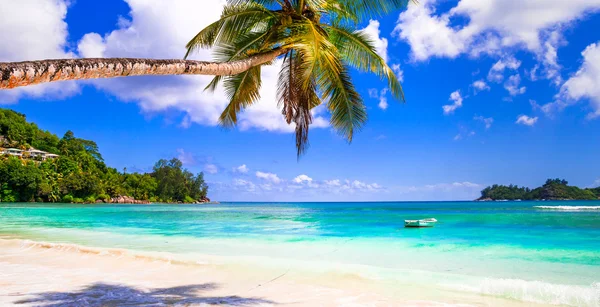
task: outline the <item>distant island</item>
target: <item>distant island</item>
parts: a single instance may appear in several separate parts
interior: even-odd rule
[[[518,200],[595,200],[600,199],[600,187],[584,189],[574,186],[569,186],[567,181],[563,179],[548,179],[543,186],[532,189],[525,187],[519,187],[515,185],[495,185],[489,186],[481,191],[481,197],[476,200],[478,201]]]
[[[121,172],[106,165],[95,142],[75,137],[73,132],[69,131],[61,138],[49,132],[39,129],[36,124],[27,122],[25,115],[6,109],[0,109],[0,202],[108,203],[130,203],[141,204],[157,202],[164,203],[198,203],[211,202],[207,197],[208,187],[201,172],[195,175],[183,168],[182,162],[177,159],[166,160],[162,159],[157,162],[150,173],[127,173],[125,169]]]

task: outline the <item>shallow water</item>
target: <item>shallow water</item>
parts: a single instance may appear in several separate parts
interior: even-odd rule
[[[225,260],[247,265],[318,272],[334,267],[339,271],[360,272],[361,276],[372,280],[372,284],[391,291],[408,284],[433,291],[443,291],[446,298],[470,295],[503,298],[516,301],[575,306],[600,306],[600,201],[584,202],[495,202],[485,203],[463,202],[343,203],[226,203],[218,205],[82,205],[0,204],[0,237],[54,243],[73,244],[104,249],[124,249],[148,254],[160,252],[181,263],[199,263]],[[434,217],[440,221],[435,228],[419,229],[403,229],[403,220]]]

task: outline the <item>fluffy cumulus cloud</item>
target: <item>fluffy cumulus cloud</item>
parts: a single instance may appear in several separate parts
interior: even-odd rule
[[[309,183],[313,181],[314,180],[310,177],[306,175],[302,174],[293,179],[293,182],[298,183]]]
[[[157,58],[182,58],[185,53],[185,45],[197,32],[219,18],[226,0],[221,0],[208,2],[191,0],[164,1],[160,0],[126,0],[130,8],[130,19],[120,21],[117,29],[105,35],[94,33],[88,33],[78,42],[78,51],[82,57],[134,57]],[[185,114],[182,126],[188,126],[194,123],[213,126],[218,124],[218,117],[227,104],[227,99],[223,90],[219,89],[213,94],[203,91],[213,77],[207,76],[166,76],[150,77],[133,77],[121,79],[95,80],[92,84],[124,101],[137,103],[145,113],[154,113],[175,110]],[[277,77],[282,63],[277,61],[272,65],[264,68],[262,76],[263,80],[260,102],[249,108],[239,117],[239,126],[241,130],[254,129],[281,132],[293,132],[295,127],[287,124],[283,119],[276,100]],[[324,128],[329,126],[328,120],[323,117],[324,108],[318,108],[312,127]],[[193,59],[211,60],[212,55],[210,50],[202,50],[193,55]]]
[[[592,110],[588,115],[589,119],[600,117],[600,42],[589,46],[582,52],[583,62],[578,71],[570,78],[565,82],[561,89],[561,93],[558,96],[558,101],[542,107],[546,112],[551,112],[556,108],[560,108],[584,99],[588,99]]]
[[[290,201],[309,200],[314,201],[379,200],[467,200],[477,198],[483,185],[467,181],[461,181],[446,183],[429,184],[417,186],[391,186],[387,187],[378,183],[352,179],[337,179],[317,180],[306,174],[302,174],[288,180],[283,179],[272,173],[257,172],[257,178],[253,180],[248,178],[235,178],[230,183],[216,182],[211,182],[211,192],[223,200],[245,200],[250,194],[254,199],[265,200]]]
[[[39,60],[53,58],[71,58],[75,55],[68,51],[67,44],[68,28],[65,19],[69,2],[65,0],[22,0],[18,1],[3,1],[0,7],[0,30],[0,62],[34,60]],[[75,82],[62,82],[51,84],[44,84],[2,91],[0,95],[0,103],[9,103],[17,101],[21,97],[46,98],[61,99],[77,93],[79,89]]]
[[[466,38],[464,34],[457,33],[449,26],[450,20],[450,14],[436,15],[435,1],[429,0],[425,0],[415,4],[410,4],[407,10],[401,13],[396,27],[393,34],[406,41],[411,47],[413,57],[417,60],[426,60],[431,57],[435,56],[440,57],[449,57],[453,58],[457,56],[464,50]]]
[[[423,61],[433,57],[444,57],[453,58],[463,54],[474,56],[482,54],[502,54],[509,48],[526,50],[532,52],[541,64],[546,78],[560,80],[559,72],[560,66],[557,60],[557,50],[564,42],[561,31],[573,21],[583,17],[587,13],[600,9],[600,0],[547,0],[543,1],[535,0],[490,0],[486,1],[476,0],[461,0],[453,7],[446,11],[438,11],[439,0],[423,0],[416,4],[410,5],[408,9],[400,14],[394,33],[397,37],[410,45],[413,58],[418,61]],[[456,26],[456,20],[468,20],[464,24]]]
[[[477,92],[486,91],[486,90],[489,91],[490,90],[490,86],[483,80],[478,80],[474,82],[473,83],[472,85],[475,90],[476,94]]]
[[[517,74],[509,77],[507,81],[505,82],[504,86],[511,96],[515,96],[526,93],[526,87],[520,85],[521,81],[521,78],[519,74]]]
[[[258,178],[271,183],[278,184],[282,182],[282,178],[281,180],[276,174],[272,173],[257,171],[255,174],[257,178]]]
[[[531,51],[545,51],[545,42],[556,43],[558,33],[555,29],[583,16],[585,12],[600,9],[600,2],[596,0],[573,0],[569,1],[557,0],[525,0],[521,1],[491,0],[487,1],[475,0],[460,0],[457,5],[446,12],[436,12],[436,5],[440,1],[432,0],[425,0],[411,6],[400,15],[395,31],[399,37],[410,43],[415,59],[424,60],[433,56],[448,57],[454,57],[464,53],[495,53],[506,47],[521,46]],[[469,20],[465,25],[458,27],[453,26],[452,19],[461,17]],[[550,61],[555,60],[551,51],[547,56]]]
[[[371,197],[379,193],[386,193],[388,189],[377,183],[370,183],[357,180],[344,180],[340,179],[322,180],[316,180],[305,174],[301,174],[290,180],[284,180],[274,173],[260,172],[256,172],[256,181],[246,179],[236,178],[230,183],[212,183],[211,188],[213,188],[217,194],[221,192],[225,194],[232,191],[239,192],[242,197],[245,192],[266,199],[274,198],[279,200],[291,197],[295,200],[304,197],[313,200],[331,200],[343,198],[350,195],[359,196]]]
[[[233,172],[236,173],[245,174],[249,172],[249,168],[245,165],[247,164],[244,164],[233,168]]]
[[[445,105],[442,107],[445,115],[454,114],[455,110],[461,107],[462,107],[463,102],[463,98],[459,90],[455,91],[455,92],[451,93],[450,98],[449,100],[453,102],[453,103],[449,105]]]
[[[533,126],[537,123],[538,119],[538,117],[530,117],[526,115],[520,115],[517,119],[516,123],[519,124],[529,126]]]
[[[501,59],[492,66],[488,74],[488,80],[494,82],[501,83],[504,79],[505,71],[517,71],[521,65],[521,61],[519,61],[513,57],[509,57],[507,58]]]
[[[376,20],[370,20],[369,25],[365,28],[361,30],[369,36],[375,47],[378,54],[387,62],[388,60],[388,50],[387,52],[388,44],[388,40],[380,36],[380,22]]]

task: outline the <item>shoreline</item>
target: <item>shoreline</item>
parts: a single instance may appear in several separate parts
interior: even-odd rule
[[[99,291],[108,297],[111,291],[122,291],[121,305],[133,299],[128,293],[147,295],[158,289],[169,289],[173,291],[196,284],[215,285],[210,289],[202,289],[201,293],[192,297],[176,297],[168,302],[156,297],[147,297],[160,303],[189,303],[191,307],[209,302],[235,305],[246,300],[248,304],[240,306],[316,306],[342,305],[347,306],[388,306],[392,305],[415,306],[463,306],[480,305],[525,306],[545,306],[531,301],[523,301],[448,289],[433,285],[425,287],[418,283],[406,282],[394,283],[371,274],[370,268],[363,265],[348,265],[330,262],[321,267],[313,267],[314,263],[273,258],[234,256],[197,255],[192,259],[183,260],[178,255],[166,252],[149,252],[115,248],[105,248],[65,243],[42,242],[4,236],[0,238],[0,297],[0,303],[12,304],[38,298],[46,293],[58,291],[64,293],[67,300],[74,297],[93,299]],[[418,279],[431,273],[415,271],[409,273]],[[81,293],[81,289],[95,288],[95,290]],[[107,293],[103,293],[98,287],[106,288]],[[58,278],[62,282],[48,282]],[[207,297],[217,299],[205,301]],[[399,271],[400,276],[408,273]]]

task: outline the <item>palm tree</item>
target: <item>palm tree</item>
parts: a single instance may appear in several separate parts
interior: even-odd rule
[[[256,102],[260,97],[259,92],[261,85],[261,67],[281,58],[282,68],[279,77],[277,93],[280,107],[288,124],[295,123],[298,155],[303,153],[308,143],[308,128],[312,121],[311,110],[325,102],[331,115],[331,125],[351,143],[355,131],[359,130],[366,121],[367,117],[362,99],[353,84],[349,72],[349,67],[375,74],[388,81],[389,91],[399,100],[404,100],[402,88],[393,71],[377,53],[373,43],[364,32],[354,30],[362,20],[381,16],[406,6],[409,0],[228,0],[220,19],[199,32],[187,45],[188,50],[183,60],[127,59],[83,59],[53,60],[13,63],[0,63],[0,90],[45,82],[140,75],[177,75],[186,74],[215,75],[213,80],[206,88],[213,91],[221,82],[229,99],[229,104],[220,116],[220,123],[227,127],[237,124],[237,113]],[[212,48],[219,62],[207,62],[186,60],[190,54],[200,48]]]

